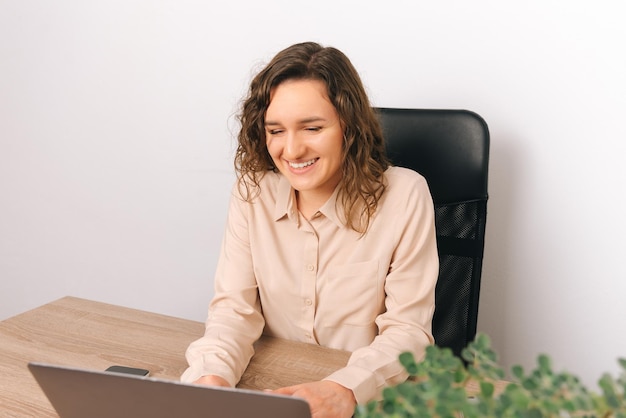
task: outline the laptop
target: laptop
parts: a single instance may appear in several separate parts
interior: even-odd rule
[[[102,371],[94,371],[41,363],[29,363],[28,367],[45,394],[61,418],[201,418],[311,418],[309,406],[303,399],[259,391],[231,388],[213,387],[182,383],[177,381]]]

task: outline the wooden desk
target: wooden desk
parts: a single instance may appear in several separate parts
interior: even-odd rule
[[[43,362],[102,371],[112,364],[124,365],[148,369],[153,377],[177,380],[187,366],[184,353],[189,343],[202,335],[204,328],[203,323],[71,297],[67,297],[0,322],[0,416],[5,417],[58,417],[27,368],[27,363],[31,361]],[[312,345],[264,337],[256,344],[256,353],[238,386],[251,389],[271,389],[322,378],[346,364],[349,352],[327,349]]]
[[[58,417],[27,368],[27,362],[35,361],[102,371],[113,364],[124,365],[148,369],[153,377],[177,380],[187,366],[184,355],[188,344],[202,335],[204,328],[202,323],[103,303],[70,297],[66,297],[59,300],[0,322],[0,416],[5,417]],[[267,337],[263,337],[256,345],[256,352],[238,386],[250,389],[271,389],[323,378],[347,363],[349,352]],[[467,388],[468,394],[477,393],[478,388],[470,383]],[[496,390],[502,390],[506,382],[498,382]]]

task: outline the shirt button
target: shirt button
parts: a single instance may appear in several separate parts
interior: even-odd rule
[[[310,264],[308,265],[306,266],[308,267],[306,267],[308,271],[314,271],[315,268],[314,265]]]
[[[305,335],[306,340],[307,339],[311,339],[311,335],[307,333]]]
[[[311,306],[312,305],[312,301],[311,299],[307,299],[306,298],[305,303],[307,306]]]

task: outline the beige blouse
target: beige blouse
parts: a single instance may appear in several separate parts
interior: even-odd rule
[[[387,186],[367,233],[363,235],[347,228],[341,220],[343,211],[335,209],[337,193],[308,221],[297,210],[294,191],[282,174],[269,172],[262,180],[260,194],[251,203],[243,201],[235,186],[231,199],[228,219],[215,278],[215,295],[210,304],[205,335],[190,345],[186,355],[190,366],[180,378],[187,383],[207,374],[219,375],[235,386],[253,354],[252,346],[262,333],[278,337],[352,351],[348,365],[325,378],[352,389],[359,404],[377,397],[384,386],[398,383],[408,377],[397,360],[400,353],[411,350],[420,359],[427,345],[433,343],[431,328],[438,267],[433,204],[425,179],[415,172],[404,168],[392,167],[385,172]]]

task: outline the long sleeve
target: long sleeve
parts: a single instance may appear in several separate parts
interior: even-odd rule
[[[181,377],[182,381],[191,382],[202,376],[211,374],[221,376],[234,386],[238,382],[254,352],[253,344],[261,335],[264,324],[250,250],[246,204],[233,191],[231,198],[226,227],[215,277],[215,295],[210,304],[204,336],[190,345],[186,353],[187,360],[190,366]]]
[[[181,379],[192,381],[203,375],[214,374],[221,376],[234,385],[239,380],[253,353],[253,342],[263,333],[271,336],[346,350],[353,352],[348,365],[327,378],[352,389],[358,402],[363,403],[377,396],[385,385],[393,384],[407,378],[397,358],[402,351],[412,351],[420,359],[426,346],[432,343],[431,323],[434,310],[434,290],[438,273],[438,258],[435,239],[433,203],[425,179],[409,169],[393,167],[385,172],[387,186],[367,233],[363,235],[347,228],[335,193],[310,220],[298,214],[293,190],[287,180],[278,173],[268,173],[262,178],[259,195],[251,202],[242,201],[234,188],[220,257],[215,277],[215,297],[211,303],[204,336],[190,345],[186,355],[190,366]]]
[[[364,403],[379,395],[383,387],[401,382],[408,377],[398,360],[398,355],[405,351],[411,351],[419,359],[423,357],[426,346],[433,343],[431,328],[432,318],[434,311],[434,293],[438,272],[438,259],[434,223],[434,213],[432,201],[426,183],[422,180],[406,193],[406,197],[385,202],[389,206],[401,205],[390,212],[395,214],[395,222],[391,219],[383,219],[388,226],[394,225],[397,242],[384,284],[385,298],[385,311],[378,316],[375,321],[379,332],[371,344],[355,350],[350,358],[347,366],[328,376],[327,380],[334,381],[352,389],[358,402]],[[390,213],[386,207],[383,214]],[[389,190],[393,197],[398,195]]]

